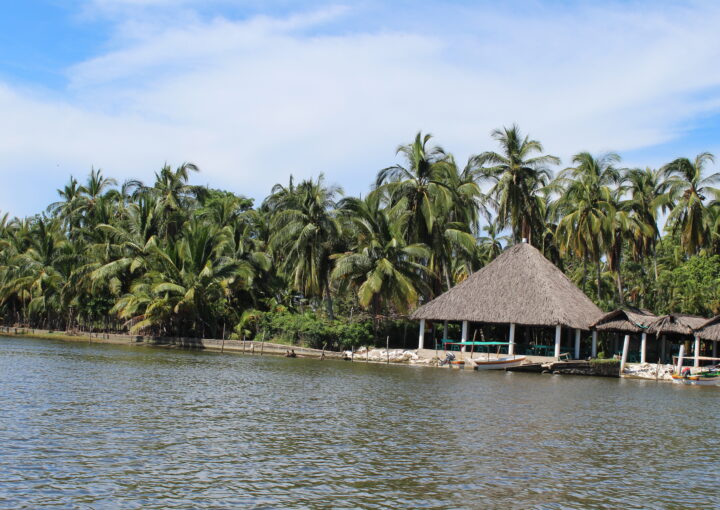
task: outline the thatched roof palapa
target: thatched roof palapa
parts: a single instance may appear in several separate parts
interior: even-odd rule
[[[669,314],[661,317],[648,328],[648,333],[657,335],[668,334],[673,334],[693,336],[695,330],[701,327],[709,319],[697,316],[684,314]]]
[[[646,332],[651,325],[658,320],[657,316],[646,310],[632,307],[628,307],[615,310],[604,315],[590,326],[597,331],[605,331],[627,333],[639,333]]]
[[[552,327],[558,325],[571,328],[587,330],[602,314],[601,310],[561,271],[542,255],[540,251],[525,242],[507,249],[493,261],[461,283],[416,310],[411,318],[418,319],[460,321],[501,324],[515,323],[519,325]]]
[[[699,338],[706,340],[720,341],[720,315],[719,315],[707,321],[701,326],[697,330],[696,328],[696,333]]]

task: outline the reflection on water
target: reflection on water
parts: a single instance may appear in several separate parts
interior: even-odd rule
[[[719,495],[717,389],[611,379],[495,372],[467,373],[427,368],[208,353],[37,340],[0,338],[0,507],[169,508],[285,507],[332,508],[448,508],[527,507],[560,508],[597,507],[613,508],[716,507]]]

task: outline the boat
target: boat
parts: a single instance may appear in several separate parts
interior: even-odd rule
[[[703,386],[720,386],[720,369],[716,366],[693,374],[690,367],[683,367],[684,351],[684,346],[681,345],[678,357],[678,361],[676,371],[671,376],[674,383],[679,384]]]
[[[474,370],[500,370],[521,365],[526,360],[526,356],[516,356],[511,355],[490,359],[474,359],[468,360],[474,365]]]
[[[680,384],[706,386],[720,386],[720,371],[715,370],[711,371],[706,371],[694,374],[691,374],[689,370],[685,370],[680,374],[673,374],[671,375],[673,382]]]

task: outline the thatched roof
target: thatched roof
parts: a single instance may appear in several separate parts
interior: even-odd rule
[[[627,333],[637,333],[646,332],[650,325],[658,320],[657,316],[646,310],[632,307],[628,307],[615,310],[604,315],[590,326],[599,331],[607,331]]]
[[[556,267],[535,248],[525,242],[507,249],[492,262],[450,290],[416,310],[411,318],[418,319],[462,321],[502,324],[514,323],[531,326],[561,326],[587,330],[602,314],[600,309]]]
[[[703,325],[696,329],[696,334],[702,339],[709,340],[720,341],[720,315],[719,315],[705,322]]]
[[[648,333],[658,335],[665,334],[694,335],[694,330],[700,328],[709,319],[692,315],[680,314],[670,314],[661,317],[648,328]]]

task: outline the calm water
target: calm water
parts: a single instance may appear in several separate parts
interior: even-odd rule
[[[718,389],[597,378],[503,373],[464,373],[426,368],[191,352],[37,340],[0,338],[0,508],[76,507],[81,508],[486,508],[491,507],[594,508],[625,508],[718,507],[720,496]]]

